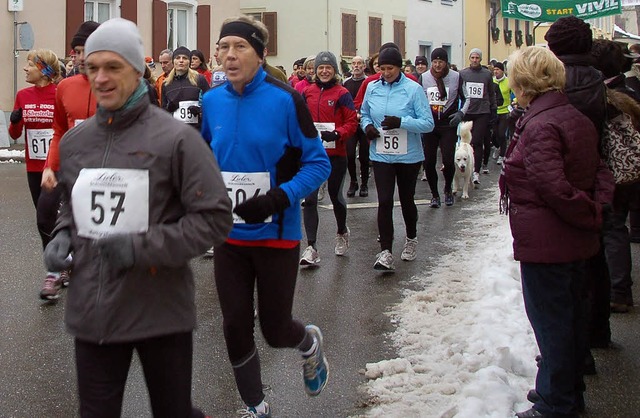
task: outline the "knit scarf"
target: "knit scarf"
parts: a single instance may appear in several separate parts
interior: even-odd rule
[[[436,85],[438,89],[441,101],[447,100],[446,90],[443,79],[448,75],[449,71],[449,67],[446,65],[442,72],[438,73],[434,72],[433,68],[430,69],[430,72],[436,81]]]

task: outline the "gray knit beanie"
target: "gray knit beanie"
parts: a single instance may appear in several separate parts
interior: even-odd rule
[[[318,67],[321,65],[331,65],[333,68],[336,74],[339,74],[339,71],[336,57],[332,52],[328,51],[319,52],[315,58],[314,71],[317,72]]]
[[[139,72],[143,74],[145,67],[145,59],[142,40],[136,25],[131,21],[120,18],[113,18],[101,24],[88,38],[85,45],[85,56],[88,57],[92,52],[106,51],[110,51],[118,54],[128,62]]]
[[[481,61],[482,59],[482,50],[478,48],[474,48],[470,50],[469,57],[470,59],[471,55],[475,53],[479,55]]]

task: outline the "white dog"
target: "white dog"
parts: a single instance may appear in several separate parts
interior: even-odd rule
[[[473,125],[472,121],[460,123],[460,140],[456,148],[455,155],[454,195],[458,190],[462,189],[462,199],[468,199],[469,197],[468,193],[469,187],[472,183],[472,174],[474,171],[474,150],[470,143],[472,138],[471,130]]]

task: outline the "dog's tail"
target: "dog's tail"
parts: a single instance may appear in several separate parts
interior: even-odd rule
[[[459,134],[462,142],[469,144],[471,143],[472,137],[471,131],[473,125],[473,121],[468,121],[466,122],[461,122],[460,127]]]

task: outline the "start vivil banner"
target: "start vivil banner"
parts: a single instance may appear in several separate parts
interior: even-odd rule
[[[524,20],[529,20],[541,22],[553,22],[560,18],[573,15],[582,19],[590,19],[622,13],[621,4],[621,0],[577,0],[501,0],[501,9],[503,17]]]

